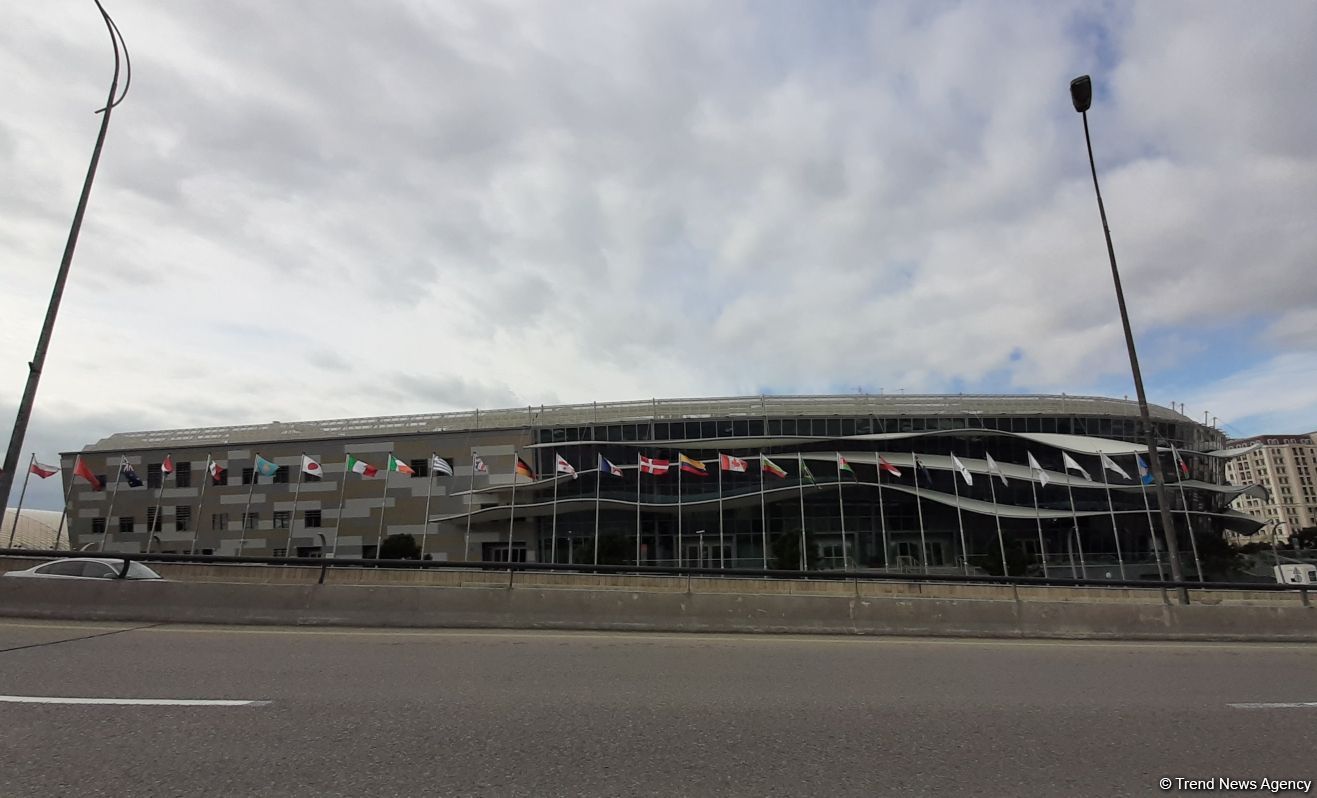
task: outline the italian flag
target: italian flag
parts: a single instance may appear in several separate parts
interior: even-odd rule
[[[347,455],[346,466],[347,470],[361,475],[364,477],[371,477],[378,473],[378,469],[356,458],[351,455]]]
[[[399,460],[390,453],[387,467],[389,471],[401,473],[411,476],[415,476],[415,471],[408,465]]]

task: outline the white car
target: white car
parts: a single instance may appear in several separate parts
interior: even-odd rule
[[[68,579],[113,579],[124,578],[130,580],[158,580],[163,579],[155,571],[138,562],[129,562],[126,574],[122,578],[124,561],[107,558],[67,558],[41,564],[25,570],[4,572],[3,576],[8,577]]]

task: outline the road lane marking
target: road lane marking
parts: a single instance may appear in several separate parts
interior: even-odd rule
[[[54,697],[0,695],[0,702],[9,703],[99,705],[158,706],[255,706],[268,705],[270,701],[260,700],[233,700],[217,699],[213,700],[191,699],[148,699],[114,698]]]
[[[1255,703],[1232,703],[1227,705],[1233,708],[1246,709],[1266,709],[1289,708],[1317,708],[1317,702],[1279,702],[1265,703],[1257,702]]]

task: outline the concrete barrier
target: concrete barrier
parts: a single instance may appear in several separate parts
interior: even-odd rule
[[[184,581],[162,582],[0,579],[0,616],[29,618],[131,622],[454,628],[490,628],[956,636],[963,637],[1294,641],[1317,642],[1317,611],[1301,606],[1183,606],[1161,603],[996,600],[907,596],[867,596],[847,595],[742,593],[528,587],[468,587]]]

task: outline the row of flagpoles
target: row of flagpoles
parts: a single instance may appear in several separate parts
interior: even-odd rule
[[[679,566],[684,562],[681,474],[708,477],[708,468],[705,462],[679,452],[675,465],[678,474],[677,557]],[[637,454],[636,563],[641,562],[641,474],[663,476],[675,466],[673,461]],[[764,474],[785,480],[790,474],[760,451],[761,528],[764,566],[766,570],[768,552]],[[1130,475],[1107,455],[1099,451],[1121,578],[1126,575],[1107,473],[1113,472],[1128,480]],[[258,476],[273,477],[281,467],[256,452],[248,494],[241,522],[240,553],[244,547],[251,501]],[[1027,454],[1044,576],[1047,572],[1046,550],[1036,490],[1037,485],[1046,486],[1050,480],[1031,452]],[[748,472],[750,459],[718,454],[719,548],[724,551],[722,472]],[[623,470],[598,454],[594,534],[594,562],[598,564],[602,475],[623,477]],[[286,551],[291,551],[296,521],[296,510],[304,475],[322,476],[321,463],[303,453],[293,500]],[[513,555],[517,476],[536,480],[533,468],[514,452],[512,490],[507,551],[510,559]],[[898,478],[903,473],[879,454],[876,460],[881,533],[883,538],[884,568],[888,567],[888,546],[881,475],[885,471]],[[211,480],[203,480],[195,518],[191,552],[195,553],[207,481],[223,485],[225,469],[208,454],[205,471]],[[915,497],[920,529],[921,563],[927,573],[927,544],[919,492],[919,473],[931,484],[931,474],[913,451]],[[430,461],[431,479],[426,501],[421,549],[424,556],[435,475],[453,476],[453,466],[433,452]],[[806,562],[804,483],[817,484],[802,455],[798,452],[801,524],[800,564],[803,571]],[[130,487],[141,487],[142,481],[123,454],[106,518],[107,531],[100,544],[104,547],[120,482],[127,481]],[[59,473],[60,469],[37,462],[33,453],[9,539],[12,546],[28,478],[34,473],[44,479]],[[162,461],[154,518],[147,526],[160,525],[161,500],[166,481],[175,469],[171,454]],[[373,477],[381,470],[351,454],[345,454],[344,472]],[[1146,464],[1138,454],[1135,458],[1151,533],[1152,515],[1145,487],[1153,481]],[[72,473],[84,479],[97,491],[105,488],[79,454]],[[994,475],[1007,485],[1007,479],[992,456],[985,452],[992,503],[996,506]],[[842,537],[843,567],[850,567],[842,492],[837,491]],[[577,469],[559,453],[554,452],[554,473],[578,477]],[[558,482],[554,480],[551,558],[556,563]],[[386,471],[414,475],[416,471],[389,452]],[[377,556],[382,546],[388,485],[385,478],[376,548]],[[957,480],[953,478],[962,555],[967,553]],[[1179,486],[1200,580],[1202,575],[1183,485]],[[1077,471],[1091,482],[1091,475],[1065,451],[1061,454],[1065,472]],[[968,485],[974,484],[972,474],[954,453],[950,454],[953,468]],[[488,467],[473,449],[470,493],[474,493],[475,474],[488,472]],[[844,472],[856,478],[854,470],[840,453],[835,454],[839,479]],[[999,516],[994,512],[1003,566],[1006,570],[1006,550]],[[471,511],[468,510],[463,559],[469,559]],[[1071,483],[1067,477],[1067,491],[1077,531],[1078,519]],[[70,480],[56,541],[57,547],[67,514]],[[1173,457],[1181,473],[1187,475],[1189,469],[1172,446]],[[341,484],[337,515],[341,518],[347,478]],[[1154,550],[1160,572],[1161,560],[1154,533]],[[1081,568],[1084,568],[1082,544],[1078,550]],[[962,565],[968,574],[968,561],[962,556]],[[332,554],[337,554],[337,533]]]

